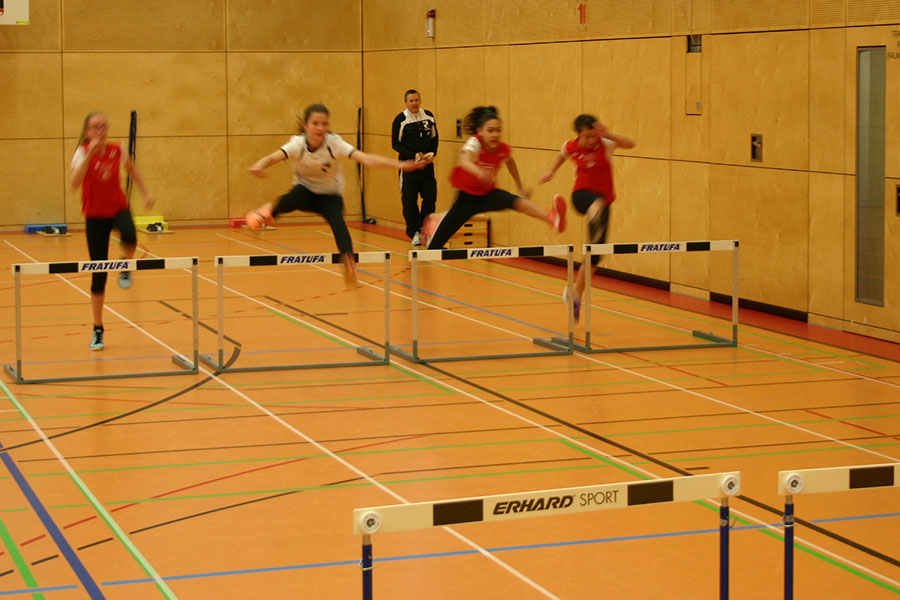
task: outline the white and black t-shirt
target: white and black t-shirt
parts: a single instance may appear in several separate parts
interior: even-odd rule
[[[320,194],[342,194],[344,182],[340,161],[341,158],[350,156],[356,149],[350,144],[345,142],[338,134],[325,134],[323,143],[314,150],[309,148],[306,135],[295,135],[280,149],[291,162],[294,185],[301,184],[312,192]]]

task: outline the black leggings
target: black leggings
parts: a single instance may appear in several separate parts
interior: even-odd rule
[[[343,216],[343,200],[340,194],[316,194],[298,183],[288,193],[280,197],[273,209],[273,217],[297,210],[316,213],[322,216],[327,221],[331,228],[340,253],[352,253],[353,249],[351,237]]]
[[[109,256],[109,243],[112,229],[118,230],[122,244],[126,246],[136,246],[137,240],[135,226],[129,209],[125,209],[112,218],[86,218],[86,234],[90,260],[107,260]],[[107,281],[108,272],[92,273],[91,293],[100,294],[104,292]]]
[[[486,195],[478,196],[459,190],[456,199],[438,226],[432,237],[428,242],[428,249],[439,249],[473,216],[478,213],[503,210],[513,208],[515,203],[519,196],[500,189],[494,189]]]
[[[402,209],[406,227],[406,233],[409,238],[413,237],[417,232],[421,230],[424,219],[429,215],[435,212],[436,200],[436,182],[434,172],[434,165],[430,164],[421,171],[400,172]],[[422,198],[421,210],[419,207],[418,199],[420,194]]]

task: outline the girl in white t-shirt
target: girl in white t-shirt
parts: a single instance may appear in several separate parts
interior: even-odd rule
[[[294,186],[288,193],[280,197],[276,204],[267,203],[247,214],[246,221],[249,228],[257,230],[273,222],[278,215],[298,210],[320,214],[329,223],[344,264],[345,277],[349,283],[355,280],[356,270],[351,237],[343,216],[343,178],[339,158],[347,157],[365,166],[390,168],[408,171],[424,168],[429,161],[399,161],[357,150],[338,135],[329,133],[329,111],[323,104],[313,104],[306,108],[300,125],[301,135],[292,136],[289,141],[278,150],[258,160],[249,170],[251,174],[261,178],[266,177],[265,168],[289,158],[292,168]]]

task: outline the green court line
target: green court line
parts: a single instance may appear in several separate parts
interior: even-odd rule
[[[154,580],[156,586],[166,598],[177,600],[177,596],[172,591],[117,523],[112,518],[110,514],[77,474],[73,472],[67,472],[71,480],[87,500],[89,505],[106,524],[144,571],[146,575]],[[0,388],[21,414],[27,418],[31,417],[4,382],[0,381]]]
[[[895,593],[900,594],[900,589],[879,580],[850,566],[839,562],[819,552],[795,542],[794,547],[839,568]],[[559,440],[562,444],[571,447],[577,451],[591,456],[604,463],[608,464],[628,473],[642,480],[648,480],[652,478],[609,460],[586,449],[575,445],[565,440]],[[784,537],[764,526],[759,532],[784,542]],[[713,511],[718,514],[720,508],[703,501],[693,501],[693,503]],[[737,515],[731,515],[734,520],[745,525],[754,525],[750,521]]]
[[[12,536],[0,518],[0,538],[28,588],[35,588],[40,587],[29,568]],[[34,593],[30,595],[37,600],[45,600],[44,594],[38,593]]]
[[[342,341],[331,335],[310,326],[292,317],[270,308],[267,308],[266,311],[272,314],[304,328],[346,348],[351,348],[352,345]]]

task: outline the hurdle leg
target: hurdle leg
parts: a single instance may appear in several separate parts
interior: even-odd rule
[[[582,269],[587,269],[585,272],[585,298],[582,307],[585,313],[585,341],[584,345],[586,350],[590,352],[591,346],[591,328],[592,304],[591,291],[592,285],[591,256],[590,246],[587,246],[583,256]]]
[[[793,600],[793,584],[794,558],[793,554],[794,546],[794,505],[792,495],[787,495],[785,501],[785,508],[783,520],[784,528],[784,596],[785,600]]]
[[[411,317],[412,339],[412,357],[415,362],[419,362],[418,351],[418,262],[417,253],[413,253],[411,271],[411,281],[412,285],[411,294]]]
[[[385,255],[384,268],[384,291],[385,313],[385,321],[384,360],[385,364],[390,364],[390,285],[391,281],[390,266],[390,251]]]
[[[373,600],[373,559],[371,535],[363,535],[362,540],[362,557],[360,565],[362,572],[362,586],[363,592],[362,596],[363,600]]]
[[[727,600],[729,596],[729,545],[730,523],[730,510],[728,497],[721,498],[720,512],[720,600]]]
[[[22,326],[21,303],[21,274],[17,265],[14,274],[14,290],[15,312],[15,328],[16,350],[16,361],[15,368],[7,364],[5,368],[16,382],[22,382]]]

